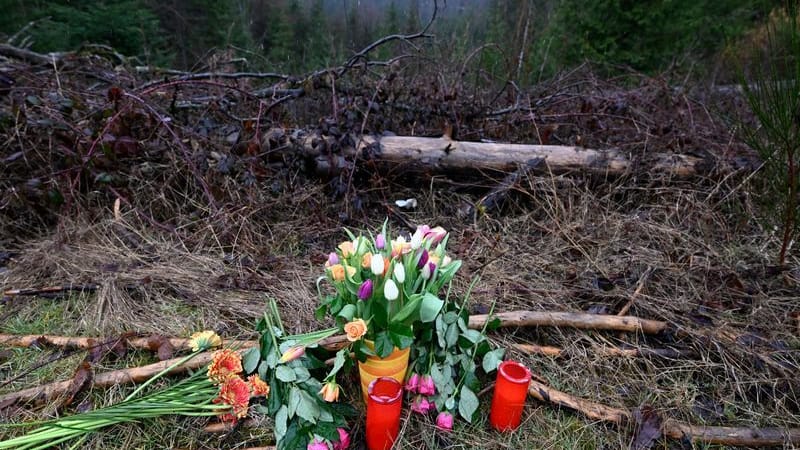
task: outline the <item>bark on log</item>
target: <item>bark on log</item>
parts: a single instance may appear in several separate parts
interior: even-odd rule
[[[695,425],[669,419],[662,424],[662,431],[665,436],[675,439],[682,439],[687,438],[697,442],[701,442],[726,445],[751,446],[766,446],[792,444],[800,443],[800,428],[761,428],[706,426]],[[605,421],[624,426],[631,422],[631,413],[626,410],[611,407],[570,395],[552,388],[532,379],[529,389],[529,395],[538,400],[551,403],[577,411],[591,419]]]
[[[614,330],[618,331],[641,332],[648,334],[657,334],[665,330],[667,326],[666,322],[643,319],[632,316],[603,315],[584,313],[533,311],[514,311],[494,314],[500,321],[500,327],[527,326],[541,326],[570,327],[582,329]],[[469,320],[469,328],[481,328],[488,319],[488,315],[472,315]]]
[[[289,133],[283,130],[271,130],[264,134],[264,142],[274,141],[278,145],[291,144],[285,147],[288,151],[300,153],[313,160],[314,168],[318,174],[331,175],[351,166],[353,157],[357,154],[381,164],[431,172],[462,173],[476,173],[483,170],[512,172],[539,159],[545,159],[540,171],[546,173],[586,172],[602,176],[618,176],[633,172],[681,178],[710,174],[716,171],[727,172],[732,169],[722,162],[685,154],[654,154],[643,160],[633,161],[629,156],[616,149],[593,149],[573,146],[470,142],[452,140],[446,137],[437,138],[405,136],[354,136],[355,148],[345,148],[338,154],[331,154],[328,149],[335,147],[333,138],[314,133],[306,134],[300,131]]]

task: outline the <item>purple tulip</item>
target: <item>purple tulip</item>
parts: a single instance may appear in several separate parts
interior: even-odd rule
[[[418,392],[423,395],[435,395],[435,385],[433,380],[430,375],[423,375],[420,379],[419,383]]]
[[[384,235],[382,233],[377,236],[375,241],[375,245],[377,249],[382,250],[385,248],[386,243]]]
[[[339,263],[339,259],[336,253],[335,252],[331,252],[329,255],[328,260],[328,265],[331,266],[332,266]]]
[[[358,299],[364,300],[368,299],[372,295],[373,287],[373,283],[370,278],[362,283],[358,291]]]
[[[428,251],[426,249],[422,249],[419,260],[418,259],[417,267],[418,269],[422,269],[428,261],[429,257]]]

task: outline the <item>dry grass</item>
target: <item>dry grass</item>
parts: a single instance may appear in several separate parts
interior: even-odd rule
[[[492,211],[473,220],[462,215],[463,205],[476,202],[477,197],[434,178],[427,193],[390,184],[371,192],[351,228],[374,229],[383,219],[388,200],[417,196],[420,209],[400,214],[411,223],[441,224],[452,232],[450,249],[465,262],[454,292],[463,293],[472,277],[481,276],[471,307],[478,312],[496,300],[501,311],[518,309],[616,312],[630,299],[645,271],[651,273],[628,313],[671,323],[671,332],[664,336],[627,335],[548,328],[507,330],[493,335],[499,345],[519,341],[563,347],[570,356],[557,358],[514,354],[555,388],[617,407],[634,408],[647,402],[666,416],[697,423],[751,426],[796,426],[800,421],[800,342],[797,319],[790,316],[798,307],[797,258],[788,270],[776,271],[770,266],[779,242],[752,218],[755,212],[746,195],[732,191],[732,186],[702,182],[640,185],[627,181],[605,183],[530,176],[517,186],[503,211]],[[251,335],[253,320],[260,315],[264,294],[277,298],[292,330],[303,331],[322,326],[313,319],[314,282],[326,253],[343,236],[337,219],[318,219],[346,206],[329,203],[323,190],[300,186],[271,201],[268,221],[264,209],[233,216],[239,238],[234,246],[219,245],[211,226],[180,236],[138,223],[132,214],[86,222],[65,221],[53,236],[27,244],[4,278],[2,288],[93,282],[100,285],[97,295],[78,301],[65,300],[63,320],[46,320],[43,304],[58,305],[59,299],[14,298],[0,309],[3,331],[25,332],[22,317],[45,322],[48,333],[106,334],[126,330],[183,335],[201,328],[214,328],[229,337]],[[430,421],[413,416],[406,425],[399,448],[614,448],[627,445],[630,430],[618,430],[548,406],[530,403],[521,432],[505,436],[488,430],[487,423],[460,424],[451,436],[436,431]],[[621,345],[689,350],[695,357],[685,359],[604,357],[592,348]],[[164,448],[133,428],[113,431],[94,442],[113,442],[120,448]],[[157,426],[179,426],[194,448],[237,448],[237,439],[211,443],[192,422],[170,420]],[[65,366],[63,373],[48,373],[38,381],[70,375]],[[187,439],[166,439],[163,445],[184,445]],[[391,216],[390,226],[403,227],[397,216]],[[483,395],[487,408],[490,394]]]

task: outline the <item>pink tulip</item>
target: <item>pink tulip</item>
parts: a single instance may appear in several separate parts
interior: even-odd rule
[[[435,387],[433,379],[430,375],[423,375],[420,379],[419,383],[418,392],[423,395],[435,395]]]
[[[386,243],[384,235],[382,233],[377,236],[375,241],[375,245],[378,250],[383,250],[385,247]]]
[[[453,415],[446,411],[438,413],[436,420],[436,426],[443,430],[448,431],[452,430],[453,424]]]
[[[308,444],[307,449],[308,450],[330,450],[329,446],[325,441],[318,438],[315,438],[313,441]]]
[[[434,404],[425,397],[418,395],[414,400],[411,407],[412,411],[422,415],[429,413],[433,408]]]
[[[437,226],[429,231],[424,237],[430,242],[432,246],[434,246],[443,240],[447,233],[441,226]]]
[[[337,428],[339,435],[339,441],[334,442],[333,449],[336,450],[346,450],[350,445],[350,438],[348,433],[345,429],[341,428]],[[452,417],[451,422],[452,424]]]
[[[280,363],[286,363],[297,359],[304,355],[305,351],[305,347],[301,346],[297,346],[290,348],[285,352],[284,352],[280,359]]]
[[[332,266],[338,264],[339,260],[338,256],[335,252],[331,252],[328,257],[328,258],[327,262],[328,266]]]
[[[412,393],[416,393],[418,389],[419,385],[420,376],[416,373],[413,373],[409,379],[407,381],[405,385],[405,390]]]

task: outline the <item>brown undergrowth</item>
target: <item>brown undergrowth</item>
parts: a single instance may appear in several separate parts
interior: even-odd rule
[[[771,265],[780,239],[764,223],[743,175],[691,180],[666,180],[638,172],[615,180],[522,173],[500,208],[476,208],[487,187],[501,183],[502,176],[484,173],[479,182],[444,176],[371,173],[368,162],[354,160],[355,170],[327,180],[305,174],[302,160],[273,160],[269,142],[258,139],[267,126],[316,126],[343,146],[352,132],[392,130],[400,134],[440,134],[445,121],[455,124],[460,138],[620,147],[642,158],[653,152],[696,152],[731,161],[750,155],[706,106],[660,80],[637,78],[605,82],[578,71],[524,94],[505,90],[475,94],[456,82],[456,99],[444,87],[398,71],[396,80],[366,70],[331,87],[316,86],[294,102],[273,108],[236,90],[255,90],[252,82],[165,85],[148,91],[135,73],[94,62],[92,74],[66,61],[56,79],[50,69],[21,68],[2,113],[0,240],[11,256],[0,258],[0,289],[91,283],[99,286],[94,294],[49,298],[10,296],[0,306],[0,332],[105,335],[127,331],[180,335],[211,327],[227,338],[250,337],[267,295],[277,300],[292,331],[307,331],[324,326],[313,318],[316,296],[315,283],[329,250],[345,237],[341,227],[373,231],[386,217],[397,230],[421,223],[444,226],[451,234],[449,249],[465,263],[455,281],[453,295],[463,295],[472,279],[480,277],[469,304],[474,313],[485,313],[494,301],[499,311],[521,309],[617,313],[628,303],[631,315],[669,322],[670,332],[656,336],[546,328],[503,330],[491,335],[496,344],[531,343],[564,348],[560,358],[512,353],[554,388],[628,410],[647,403],[666,417],[712,425],[795,426],[800,422],[799,264],[795,252],[785,267]],[[520,433],[505,436],[489,430],[487,423],[459,424],[452,435],[436,431],[431,420],[412,417],[404,426],[400,448],[614,448],[628,445],[630,432],[594,423],[570,412],[530,402]],[[245,442],[265,445],[268,433],[241,431],[218,439],[202,435],[195,421],[171,420],[157,425],[171,446],[235,448]],[[93,447],[163,448],[163,444],[132,426],[94,438]],[[46,349],[33,358],[25,351],[0,356],[0,380],[15,376],[48,357]],[[690,357],[608,357],[598,350],[609,346],[682,350]],[[23,379],[31,383],[67,378],[73,369],[62,364]],[[417,209],[398,209],[393,200],[417,198]],[[113,84],[138,97],[107,97]],[[481,397],[488,413],[489,393]],[[18,382],[0,391],[22,388]]]

